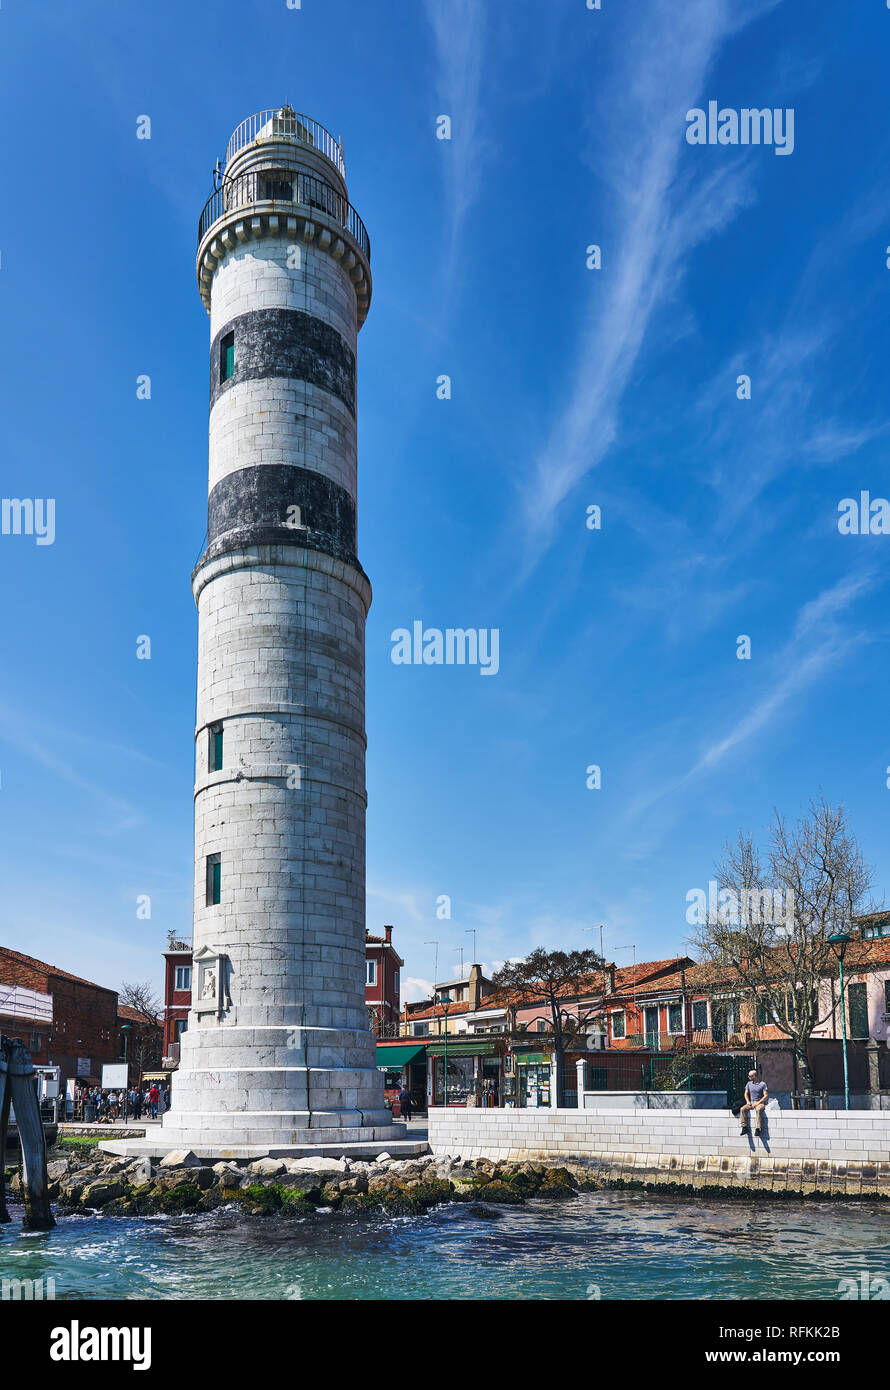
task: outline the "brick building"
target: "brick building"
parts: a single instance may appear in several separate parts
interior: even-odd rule
[[[365,999],[369,1012],[373,1017],[378,1036],[397,1036],[399,1032],[400,1014],[400,972],[404,962],[392,944],[392,926],[384,926],[384,937],[379,937],[366,932],[366,978]]]
[[[163,1034],[163,1066],[169,1070],[175,1069],[179,1062],[181,1036],[188,1026],[188,1017],[191,1001],[192,975],[192,943],[176,939],[172,933],[168,941],[168,948],[164,953],[165,967]]]
[[[70,1078],[101,1080],[102,1063],[120,1061],[120,1041],[117,991],[100,986],[12,949],[0,947],[0,1029],[8,1035],[23,1038],[35,1063],[60,1066],[62,1089]]]

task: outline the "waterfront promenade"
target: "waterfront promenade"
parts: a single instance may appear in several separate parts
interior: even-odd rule
[[[770,1111],[761,1137],[739,1135],[739,1122],[729,1111],[608,1109],[514,1110],[466,1110],[434,1108],[429,1111],[429,1143],[434,1154],[513,1161],[580,1161],[590,1165],[606,1181],[627,1181],[685,1186],[890,1197],[890,1113],[862,1111]]]

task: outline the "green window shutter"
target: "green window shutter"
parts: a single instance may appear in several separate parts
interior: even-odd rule
[[[235,344],[234,331],[224,336],[220,343],[219,378],[221,384],[233,377],[235,364]]]
[[[207,857],[207,863],[206,906],[219,905],[221,901],[221,857],[218,853]]]

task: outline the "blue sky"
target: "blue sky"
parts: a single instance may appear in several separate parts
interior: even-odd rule
[[[880,1],[736,4],[721,0],[550,0],[538,2],[331,0],[218,0],[213,6],[11,3],[0,12],[4,209],[0,224],[2,496],[56,498],[56,542],[0,535],[3,614],[0,674],[0,847],[3,942],[106,984],[159,978],[166,932],[190,933],[195,620],[188,575],[201,550],[206,518],[208,322],[193,281],[196,223],[230,132],[249,113],[287,100],[343,137],[351,198],[371,234],[375,297],[359,342],[359,554],[374,586],[367,650],[369,927],[394,923],[412,998],[433,978],[435,939],[441,979],[473,954],[488,964],[536,946],[596,944],[604,922],[606,953],[622,963],[683,950],[687,891],[706,886],[724,841],[741,826],[761,833],[775,806],[796,817],[814,793],[846,803],[882,896],[890,883],[887,536],[838,534],[840,498],[890,495],[887,464],[890,12]],[[392,664],[390,633],[414,623],[500,630],[500,670]],[[795,149],[688,144],[686,112],[708,104],[795,110]],[[452,140],[435,139],[439,115],[452,116]],[[588,245],[602,246],[602,269],[587,270]],[[452,377],[452,399],[436,399],[439,375]],[[151,116],[151,140],[135,139],[139,116]],[[141,373],[151,375],[151,401],[136,398]],[[737,399],[738,375],[751,376],[751,400]],[[751,637],[751,660],[736,659],[738,636]],[[602,788],[587,789],[589,765],[602,767]],[[151,660],[136,660],[141,634],[151,636]],[[452,898],[451,920],[435,916],[441,894]],[[585,525],[592,504],[602,508],[602,530]],[[151,895],[151,920],[136,917],[141,894]]]

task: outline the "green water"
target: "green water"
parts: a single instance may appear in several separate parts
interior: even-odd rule
[[[463,1205],[444,1206],[421,1218],[358,1218],[324,1213],[296,1221],[249,1219],[228,1210],[200,1216],[133,1221],[92,1216],[62,1218],[51,1233],[23,1233],[19,1219],[0,1229],[0,1276],[17,1279],[55,1279],[55,1299],[538,1299],[569,1300],[600,1299],[837,1299],[840,1278],[890,1277],[890,1212],[881,1203],[740,1202],[710,1199],[678,1199],[659,1194],[606,1192],[583,1195],[569,1204],[533,1202],[522,1208],[502,1208],[498,1220],[482,1220]]]

